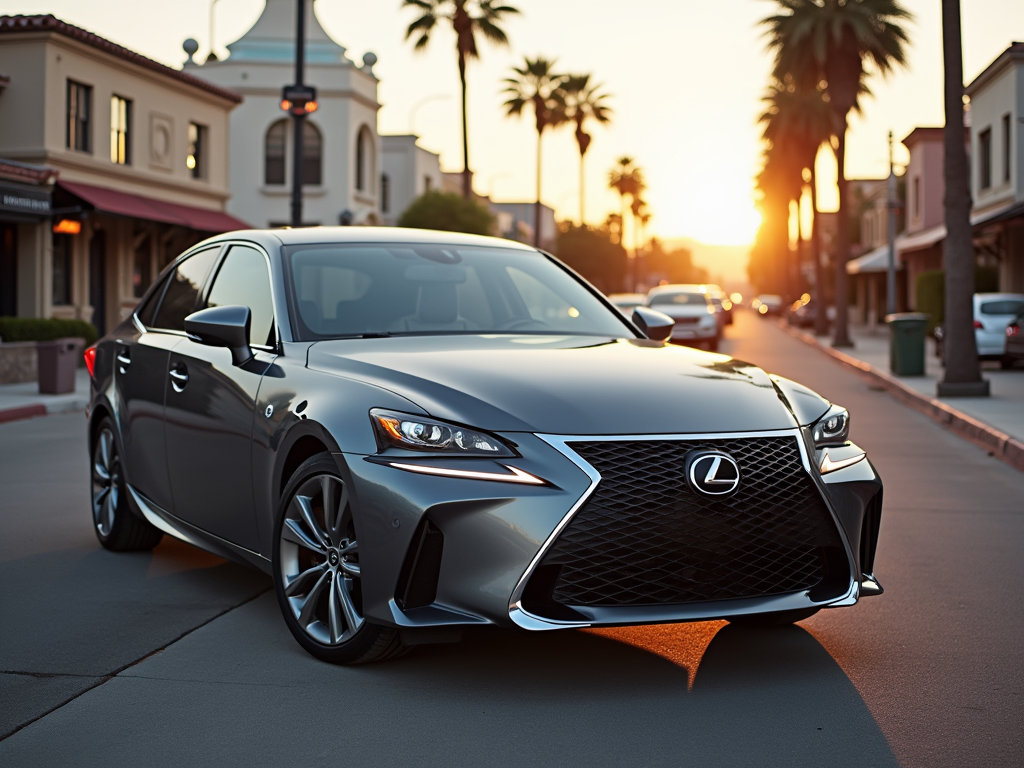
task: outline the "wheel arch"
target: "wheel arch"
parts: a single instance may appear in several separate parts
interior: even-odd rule
[[[303,462],[313,456],[324,452],[339,453],[340,449],[332,436],[321,424],[308,420],[303,420],[287,432],[279,450],[273,482],[273,497],[278,500],[291,477]]]

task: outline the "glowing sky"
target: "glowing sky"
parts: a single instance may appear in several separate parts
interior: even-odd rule
[[[483,45],[483,59],[470,69],[470,143],[477,190],[502,199],[533,200],[535,137],[531,119],[511,120],[502,117],[500,81],[524,55],[554,57],[565,70],[591,72],[614,96],[615,124],[596,128],[587,160],[587,217],[593,223],[618,207],[617,197],[606,189],[607,172],[619,155],[632,155],[644,169],[650,188],[646,197],[654,217],[649,231],[664,238],[691,237],[708,243],[741,244],[751,241],[758,222],[751,191],[760,151],[756,121],[770,65],[756,22],[776,7],[768,0],[507,0],[524,12],[506,25],[512,44],[506,51]],[[424,146],[440,153],[445,170],[461,168],[457,73],[452,32],[442,29],[425,54],[415,54],[402,38],[412,12],[401,12],[399,0],[317,0],[317,13],[327,31],[358,61],[370,49],[379,56],[381,132],[408,133],[412,108],[425,97],[447,93],[448,98],[426,102],[416,111],[415,126]],[[903,0],[916,17],[909,68],[887,82],[875,79],[863,118],[854,118],[848,144],[848,175],[881,176],[887,172],[886,133],[891,127],[899,140],[915,126],[942,124],[942,70],[939,4],[936,0]],[[200,59],[208,50],[210,0],[0,0],[0,13],[50,13],[174,67],[184,60],[180,42],[191,36],[200,41]],[[969,82],[1014,39],[1024,39],[1024,3],[1020,0],[962,0],[965,76]],[[578,216],[578,154],[570,130],[545,137],[544,199],[564,218]],[[244,33],[261,12],[263,0],[217,0],[216,41],[218,50]],[[835,172],[824,155],[819,164],[823,179],[820,203],[827,209],[836,203],[827,181]],[[900,146],[897,161],[907,157]]]

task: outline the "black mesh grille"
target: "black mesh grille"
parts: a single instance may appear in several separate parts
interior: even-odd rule
[[[804,471],[795,437],[718,439],[697,441],[601,441],[568,443],[570,447],[599,471],[603,479],[543,559],[534,577],[545,582],[543,603],[582,606],[659,605],[775,595],[804,590],[841,594],[848,584],[849,568],[837,529],[812,480]],[[707,497],[690,489],[685,479],[686,456],[691,450],[717,449],[735,458],[743,478],[737,491],[723,498]]]

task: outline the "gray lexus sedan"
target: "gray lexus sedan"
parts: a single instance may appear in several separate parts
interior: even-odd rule
[[[849,413],[798,384],[722,355],[668,345],[672,320],[643,306],[628,319],[557,259],[530,247],[497,239],[415,230],[346,227],[233,232],[199,243],[167,268],[128,319],[85,353],[93,385],[89,417],[93,523],[102,546],[117,551],[152,549],[165,533],[271,574],[284,620],[297,641],[316,658],[343,665],[389,658],[416,644],[456,640],[466,626],[491,625],[535,630],[717,619],[757,625],[787,624],[882,591],[873,573],[882,497],[880,479],[863,451],[849,441]]]

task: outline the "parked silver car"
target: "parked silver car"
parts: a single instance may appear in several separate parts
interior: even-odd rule
[[[699,291],[695,285],[666,285],[652,288],[647,297],[647,305],[671,317],[675,322],[672,332],[671,341],[688,345],[705,347],[710,351],[717,351],[722,328],[718,318],[718,311],[705,293]]]

